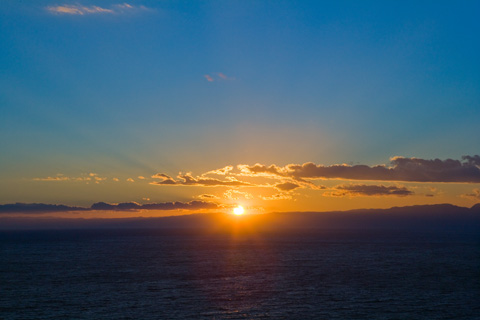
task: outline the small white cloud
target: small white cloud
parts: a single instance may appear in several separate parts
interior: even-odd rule
[[[212,82],[216,80],[220,81],[235,80],[235,78],[234,77],[230,77],[221,72],[216,72],[218,73],[205,74],[204,77],[205,77],[207,81]]]
[[[51,6],[46,8],[50,13],[59,14],[80,15],[91,14],[106,13],[110,14],[115,12],[114,11],[110,9],[103,8],[98,6],[90,6],[90,7],[78,5],[60,5],[58,6]]]
[[[107,8],[102,7],[93,5],[91,6],[85,6],[77,4],[76,5],[62,4],[64,5],[50,6],[46,7],[47,11],[53,14],[68,15],[77,15],[100,14],[121,14],[129,12],[141,11],[152,10],[144,6],[136,6],[126,3],[121,4],[115,4]]]

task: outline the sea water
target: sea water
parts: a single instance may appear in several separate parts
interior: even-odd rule
[[[369,232],[302,231],[261,234],[219,234],[182,230],[83,230],[79,231],[22,231],[0,232],[0,318],[5,319],[365,319],[480,319],[480,240],[478,235]]]

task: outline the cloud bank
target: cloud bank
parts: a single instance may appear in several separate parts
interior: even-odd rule
[[[213,202],[195,200],[188,202],[169,202],[157,203],[141,204],[134,202],[128,202],[116,204],[112,204],[104,202],[100,202],[94,203],[90,208],[61,205],[37,203],[32,203],[28,204],[24,203],[5,204],[0,206],[0,214],[11,214],[16,213],[33,214],[80,211],[126,211],[149,210],[203,210],[218,209],[222,207],[218,204]]]
[[[324,190],[323,195],[328,196],[398,196],[398,197],[415,195],[415,193],[403,186],[378,184],[374,185],[354,183],[328,187],[318,184],[317,180],[373,181],[386,183],[401,182],[430,183],[480,183],[480,155],[470,156],[466,155],[459,160],[449,159],[428,159],[400,157],[392,157],[389,164],[383,164],[371,166],[361,164],[357,165],[337,164],[327,166],[310,162],[299,164],[288,164],[284,166],[279,166],[275,164],[267,165],[258,163],[253,165],[240,164],[235,166],[228,165],[221,168],[208,171],[198,176],[194,176],[190,173],[185,174],[179,173],[176,179],[164,173],[156,173],[152,178],[161,180],[150,184],[166,186],[172,185],[177,186],[232,187],[236,188],[245,187],[255,187],[272,188],[281,193],[272,196],[258,196],[259,199],[268,200],[282,200],[291,199],[293,190],[301,189]],[[477,198],[477,192],[462,196],[472,198]],[[275,182],[265,182],[265,179]]]
[[[333,196],[339,196],[337,197],[346,196],[406,196],[413,195],[413,192],[404,187],[377,185],[352,184],[350,185],[340,185],[335,187],[335,191],[326,195]]]
[[[5,213],[39,213],[56,212],[79,211],[85,211],[89,210],[88,208],[67,206],[65,205],[46,204],[40,203],[16,203],[14,204],[8,204],[0,205],[0,214]]]
[[[430,160],[415,158],[395,157],[391,158],[390,166],[384,165],[371,166],[363,165],[355,165],[337,164],[329,166],[320,165],[310,162],[302,164],[289,164],[283,167],[280,167],[274,164],[269,166],[258,164],[252,166],[246,165],[241,165],[237,166],[243,175],[250,176],[261,176],[273,178],[291,178],[300,181],[307,179],[333,179],[383,181],[426,182],[443,182],[476,183],[480,183],[480,155],[462,157],[462,161],[449,159],[443,160],[438,159]]]

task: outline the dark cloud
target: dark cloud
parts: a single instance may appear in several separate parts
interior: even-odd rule
[[[8,204],[0,205],[0,213],[37,213],[56,212],[79,211],[84,211],[88,210],[87,208],[66,206],[66,205],[45,204],[41,203],[17,203],[13,204]]]
[[[91,207],[92,210],[114,210],[116,206],[117,205],[111,204],[110,204],[103,202],[96,202],[98,203],[94,203]]]
[[[330,194],[332,196],[346,196],[350,195],[355,196],[406,196],[413,195],[413,192],[404,187],[391,186],[377,185],[367,185],[359,184],[357,185],[353,184],[351,185],[341,185],[334,188],[338,191],[335,191]]]
[[[464,162],[467,163],[469,165],[473,165],[480,166],[480,155],[468,156],[468,155],[466,156],[462,156],[462,159],[466,161]]]
[[[209,194],[204,194],[197,196],[197,198],[204,199],[212,200],[213,199],[219,199],[219,197],[215,195]]]
[[[179,175],[176,177],[181,180],[175,180],[169,176],[161,173],[151,176],[154,178],[159,178],[164,180],[160,181],[153,182],[150,184],[159,185],[173,185],[196,186],[253,186],[249,183],[241,181],[231,178],[228,180],[221,180],[213,178],[203,177],[194,177],[190,174]]]
[[[135,202],[131,202],[115,204],[110,204],[103,202],[99,202],[92,205],[91,208],[93,210],[111,210],[118,211],[141,210],[175,210],[179,209],[188,210],[211,209],[215,209],[219,208],[219,204],[203,201],[196,200],[188,202],[168,202],[160,203],[140,204]]]
[[[24,213],[27,214],[31,213],[34,214],[60,212],[83,211],[121,211],[144,210],[199,210],[216,209],[221,208],[217,203],[195,200],[188,202],[169,202],[159,203],[141,204],[134,202],[128,202],[116,204],[111,204],[103,202],[94,203],[90,208],[82,207],[75,207],[63,205],[59,205],[36,203],[27,204],[23,203],[8,204],[0,205],[0,214]]]
[[[275,188],[279,190],[280,191],[290,191],[300,187],[300,185],[295,183],[287,182],[285,183],[280,183],[275,185]]]
[[[290,164],[284,167],[279,167],[275,165],[266,166],[260,164],[256,164],[252,166],[240,165],[239,168],[243,174],[255,176],[256,175],[267,176],[286,177],[293,178],[300,181],[304,179],[336,179],[359,180],[396,181],[423,182],[449,182],[476,183],[480,182],[480,155],[462,157],[463,161],[450,159],[442,160],[438,159],[430,160],[415,158],[395,157],[391,159],[391,166],[381,165],[374,166],[337,164],[329,166],[317,165],[313,163],[295,164]]]

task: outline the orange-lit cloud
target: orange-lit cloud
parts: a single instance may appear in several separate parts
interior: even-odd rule
[[[472,193],[462,195],[462,197],[477,201],[480,200],[480,189],[476,188],[472,190]]]
[[[209,75],[204,75],[205,79],[210,82],[213,82],[215,80]]]
[[[176,177],[181,180],[175,180],[169,176],[163,173],[159,173],[152,176],[154,178],[164,179],[160,181],[151,182],[150,184],[159,185],[172,185],[195,186],[206,186],[210,187],[217,186],[253,186],[250,183],[237,180],[236,178],[231,177],[227,180],[221,180],[212,178],[204,177],[193,177],[190,173],[184,174],[180,174]]]
[[[261,199],[269,201],[272,200],[289,200],[293,199],[293,196],[291,194],[287,193],[278,193],[280,194],[275,194],[271,196],[261,196]]]
[[[223,194],[224,196],[224,198],[232,200],[247,199],[252,199],[254,198],[253,195],[247,192],[243,192],[238,190],[233,189],[229,189]]]
[[[288,176],[288,171],[284,168],[277,166],[273,164],[269,166],[263,165],[258,163],[252,166],[241,164],[236,167],[240,170],[240,175],[247,176],[259,176],[271,178],[286,177]]]
[[[62,181],[83,182],[87,182],[87,183],[91,181],[97,183],[97,184],[103,181],[107,180],[107,178],[105,177],[100,177],[98,174],[94,173],[87,173],[89,174],[84,174],[80,176],[74,177],[69,177],[62,174],[57,174],[57,175],[53,177],[49,176],[44,178],[34,178],[31,180],[38,181]]]
[[[164,173],[157,173],[151,177],[159,180],[150,184],[159,185],[221,187],[232,187],[236,189],[243,187],[254,187],[271,188],[281,192],[273,196],[265,196],[254,194],[256,199],[271,200],[278,200],[293,199],[295,195],[290,193],[296,189],[327,190],[321,194],[325,196],[336,197],[347,196],[351,197],[364,196],[404,196],[421,195],[403,186],[399,186],[360,184],[346,184],[328,188],[323,185],[318,185],[315,180],[379,181],[390,182],[395,181],[402,182],[431,183],[435,182],[474,183],[480,182],[480,156],[464,156],[461,160],[441,159],[428,160],[416,158],[395,157],[391,158],[390,165],[379,165],[375,166],[338,164],[328,166],[320,165],[310,162],[302,164],[289,164],[282,167],[275,164],[268,165],[258,164],[252,165],[240,164],[236,166],[228,165],[221,168],[208,171],[195,177],[191,173],[179,174],[175,179]],[[238,190],[232,191],[228,190],[224,192],[224,198],[231,199],[238,198],[242,192]],[[477,194],[473,193],[463,196],[472,198]],[[422,195],[429,197],[435,196],[431,193]],[[226,177],[223,179],[219,179],[211,175]],[[264,181],[273,179],[274,183]]]
[[[72,178],[61,175],[57,175],[59,176],[51,177],[50,176],[43,178],[33,178],[34,181],[68,181]]]
[[[230,165],[219,169],[209,171],[204,174],[205,175],[212,174],[221,175],[225,175],[232,171],[234,168],[234,167]]]

